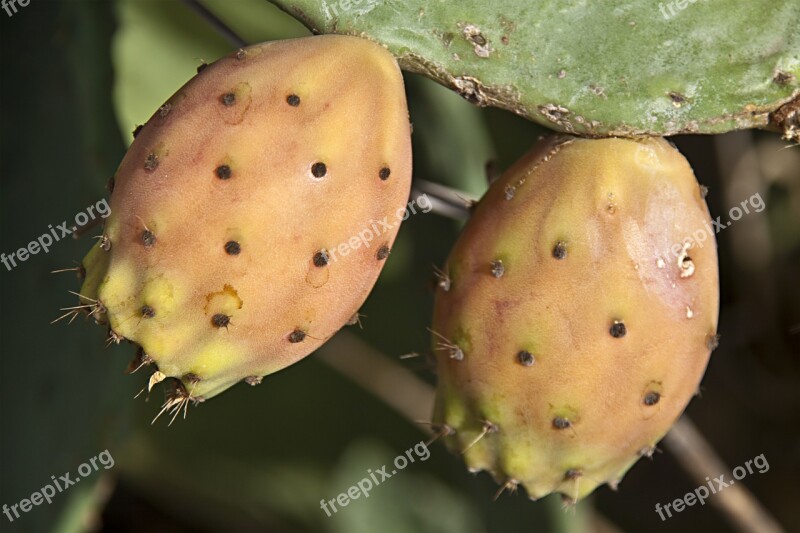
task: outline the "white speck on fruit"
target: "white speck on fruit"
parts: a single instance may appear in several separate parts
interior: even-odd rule
[[[688,250],[693,246],[691,242],[684,242],[682,250],[678,258],[678,265],[681,271],[680,276],[681,278],[685,278],[689,277],[693,274],[695,270],[695,266],[691,258],[688,254]]]
[[[150,392],[155,385],[166,379],[166,375],[160,371],[155,371],[151,376],[148,383],[148,392]]]

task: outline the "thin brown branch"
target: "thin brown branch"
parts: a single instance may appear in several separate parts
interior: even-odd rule
[[[198,0],[182,0],[185,5],[199,16],[207,23],[221,36],[234,46],[239,48],[247,46],[248,43],[212,12],[208,9]]]
[[[317,351],[318,358],[387,404],[404,417],[412,422],[429,421],[432,415],[434,400],[434,391],[432,387],[399,364],[376,350],[352,333],[345,331],[341,331]],[[423,431],[431,433],[430,427],[422,426]]]
[[[433,212],[439,215],[456,220],[464,220],[469,218],[469,208],[471,204],[477,200],[469,194],[446,186],[441,184],[419,179],[415,179],[413,183],[414,194],[424,194],[432,198]]]
[[[379,352],[350,332],[342,331],[327,343],[317,352],[320,359],[383,401],[409,421],[429,421],[434,403],[434,389],[401,365]],[[705,477],[731,472],[687,416],[682,416],[664,439],[663,443],[690,476],[700,485],[706,485]],[[739,531],[766,533],[777,533],[783,530],[778,523],[743,484],[734,484],[708,499]],[[424,431],[431,433],[430,427],[423,427]]]
[[[698,485],[705,485],[707,476],[712,477],[731,471],[718,456],[693,423],[684,414],[673,427],[664,439],[665,446]],[[718,492],[708,501],[719,509],[735,528],[743,532],[776,533],[783,531],[779,524],[744,485],[740,483],[731,485]]]

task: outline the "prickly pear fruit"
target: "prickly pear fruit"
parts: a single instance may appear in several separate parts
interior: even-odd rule
[[[715,343],[718,312],[718,280],[716,251],[703,191],[684,157],[665,140],[581,139],[561,136],[545,139],[494,183],[477,206],[448,260],[437,292],[433,327],[439,379],[435,420],[451,449],[462,454],[470,470],[486,470],[507,489],[523,484],[532,500],[556,491],[575,502],[606,482],[614,486],[639,457],[651,453],[695,393]]]
[[[245,48],[204,67],[139,129],[113,180],[110,213],[102,238],[84,261],[87,277],[80,295],[98,321],[109,323],[112,340],[125,339],[141,345],[138,362],[158,365],[150,384],[171,377],[182,381],[168,405],[181,406],[180,401],[208,399],[240,381],[255,384],[264,376],[294,363],[320,346],[353,317],[373,286],[395,238],[400,223],[364,241],[357,237],[372,220],[396,220],[409,196],[411,172],[410,127],[401,73],[393,57],[378,45],[356,37],[322,36],[261,44]]]

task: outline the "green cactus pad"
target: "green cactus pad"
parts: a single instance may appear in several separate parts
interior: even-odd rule
[[[732,130],[769,126],[771,113],[800,94],[800,2],[783,0],[759,4],[680,0],[665,1],[633,0],[615,6],[607,2],[498,0],[492,3],[469,0],[454,2],[355,0],[270,0],[316,32],[359,35],[383,43],[398,59],[403,69],[429,76],[478,105],[504,108],[553,129],[588,136],[671,135],[681,133],[720,133]]]

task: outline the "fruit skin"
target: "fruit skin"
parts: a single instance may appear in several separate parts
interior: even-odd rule
[[[82,303],[96,303],[94,317],[110,325],[112,337],[138,343],[164,376],[182,380],[184,395],[206,400],[247,377],[248,384],[296,362],[324,343],[354,315],[373,287],[399,228],[396,213],[404,208],[409,195],[411,174],[410,127],[401,73],[393,57],[380,46],[356,37],[319,36],[260,44],[242,49],[203,68],[139,129],[112,182],[111,213],[105,225],[103,238],[86,258]],[[338,247],[386,216],[394,226],[344,254]]]
[[[432,327],[439,379],[434,421],[442,427],[448,447],[462,455],[471,471],[486,470],[507,487],[523,485],[533,500],[556,491],[575,502],[603,483],[615,485],[640,456],[650,454],[695,393],[717,339],[718,279],[716,248],[703,192],[684,157],[664,139],[627,140],[619,139],[590,140],[555,135],[543,140],[495,182],[482,198],[449,257],[444,272],[450,282],[449,290],[438,287]],[[682,252],[686,241],[695,241],[688,258],[671,250]]]

